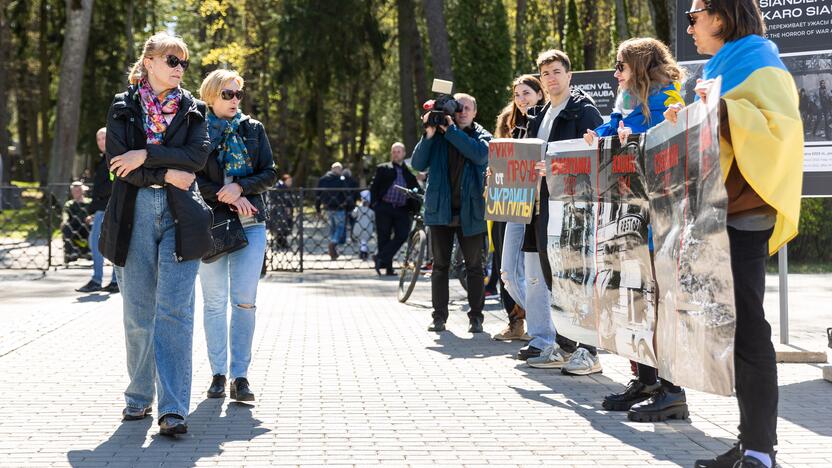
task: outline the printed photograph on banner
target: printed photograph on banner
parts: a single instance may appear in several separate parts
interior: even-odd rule
[[[579,71],[573,72],[571,83],[571,87],[580,89],[590,96],[594,101],[597,108],[603,117],[605,122],[608,122],[615,105],[616,94],[618,87],[618,82],[614,75],[614,70],[595,70],[591,71]]]
[[[492,139],[489,144],[489,161],[490,175],[487,182],[486,193],[486,219],[494,221],[507,221],[527,224],[531,221],[540,180],[534,165],[543,160],[546,144],[542,139]]]
[[[678,123],[665,122],[648,131],[645,147],[645,169],[650,205],[658,299],[657,351],[659,373],[676,384],[717,394],[730,395],[733,390],[733,344],[735,324],[735,312],[733,300],[733,282],[730,269],[730,258],[726,224],[727,212],[727,197],[719,164],[718,114],[716,105],[706,106],[700,101],[680,112]]]
[[[595,287],[598,298],[598,333],[601,347],[632,360],[655,367],[657,363],[654,345],[655,319],[655,285],[649,243],[650,213],[643,162],[640,151],[643,135],[632,135],[624,146],[616,136],[601,139],[601,149],[598,153],[596,237],[596,272]]]
[[[590,145],[581,139],[550,143],[546,152],[547,182],[549,193],[549,221],[547,227],[547,251],[552,273],[552,290],[553,318],[559,333],[577,341],[595,346],[599,345],[598,334],[596,325],[598,320],[594,288],[595,280],[595,257],[596,197],[594,188],[598,150],[597,143]]]

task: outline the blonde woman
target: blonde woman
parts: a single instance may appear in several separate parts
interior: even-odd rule
[[[106,152],[110,171],[115,175],[111,198],[106,210],[100,244],[102,254],[116,265],[117,282],[122,291],[129,384],[125,392],[126,406],[122,414],[125,420],[143,419],[150,413],[155,391],[158,396],[160,434],[167,435],[186,434],[190,399],[194,288],[200,258],[210,247],[210,214],[194,184],[196,171],[202,168],[208,155],[208,138],[205,105],[179,86],[188,65],[188,48],[180,38],[159,32],[146,40],[141,57],[131,69],[127,92],[116,95],[108,114],[106,137]]]
[[[242,112],[241,103],[244,97],[244,79],[234,71],[221,69],[208,74],[200,88],[200,96],[209,105],[208,117],[211,153],[203,170],[197,173],[198,185],[203,196],[214,211],[216,218],[232,216],[239,218],[248,243],[246,247],[227,254],[210,263],[202,263],[199,270],[204,306],[204,325],[209,358],[213,376],[212,382],[207,392],[208,398],[221,398],[225,396],[226,375],[231,376],[230,397],[238,401],[252,401],[256,398],[249,385],[248,376],[255,323],[257,287],[266,246],[266,232],[265,223],[267,216],[263,195],[277,180],[270,144],[262,124]],[[230,331],[227,314],[229,297],[231,306]]]

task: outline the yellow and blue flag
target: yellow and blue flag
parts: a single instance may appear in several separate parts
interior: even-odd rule
[[[799,111],[798,93],[793,79],[780,58],[777,45],[761,36],[751,35],[727,43],[706,63],[703,73],[705,80],[722,76],[721,96],[726,104],[731,143],[720,139],[720,161],[724,181],[734,161],[745,180],[763,200],[777,211],[776,225],[769,241],[769,253],[774,254],[779,248],[797,235],[801,199],[804,148],[803,125]]]

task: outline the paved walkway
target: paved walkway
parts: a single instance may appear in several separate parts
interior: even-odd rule
[[[531,369],[508,357],[522,344],[493,342],[489,337],[504,325],[504,317],[496,303],[489,302],[484,335],[468,335],[461,290],[455,286],[449,332],[438,335],[424,331],[429,319],[429,284],[420,283],[410,306],[395,302],[395,282],[368,277],[367,271],[270,275],[261,283],[253,362],[249,377],[259,400],[251,406],[203,398],[210,379],[199,306],[194,339],[194,385],[189,435],[176,440],[160,437],[152,420],[121,423],[122,391],[126,384],[120,298],[97,294],[79,297],[71,290],[87,281],[88,270],[62,270],[38,279],[38,274],[0,272],[0,375],[5,376],[5,396],[0,404],[0,466],[371,466],[611,466],[690,466],[694,459],[725,451],[734,439],[738,417],[735,400],[689,391],[691,420],[656,424],[629,424],[623,414],[600,409],[602,395],[621,389],[630,377],[628,361],[611,355],[603,355],[604,374],[587,377],[565,377],[553,371]],[[786,467],[832,467],[832,383],[821,380],[817,365],[780,364],[779,462]],[[796,343],[821,349],[825,344],[823,329],[832,325],[832,276],[792,276],[792,328]],[[769,310],[776,316],[776,294],[769,294]]]

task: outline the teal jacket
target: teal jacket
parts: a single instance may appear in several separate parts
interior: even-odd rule
[[[451,199],[451,191],[448,168],[448,145],[453,144],[464,158],[464,166],[461,178],[461,202],[460,219],[463,235],[470,236],[486,232],[484,189],[484,177],[488,161],[488,145],[492,135],[477,123],[473,123],[473,136],[469,136],[455,125],[451,125],[444,135],[437,133],[430,139],[422,137],[414,149],[412,159],[412,168],[421,171],[429,170],[428,182],[425,197],[425,210],[424,219],[426,225],[447,225],[451,223],[452,216]]]

